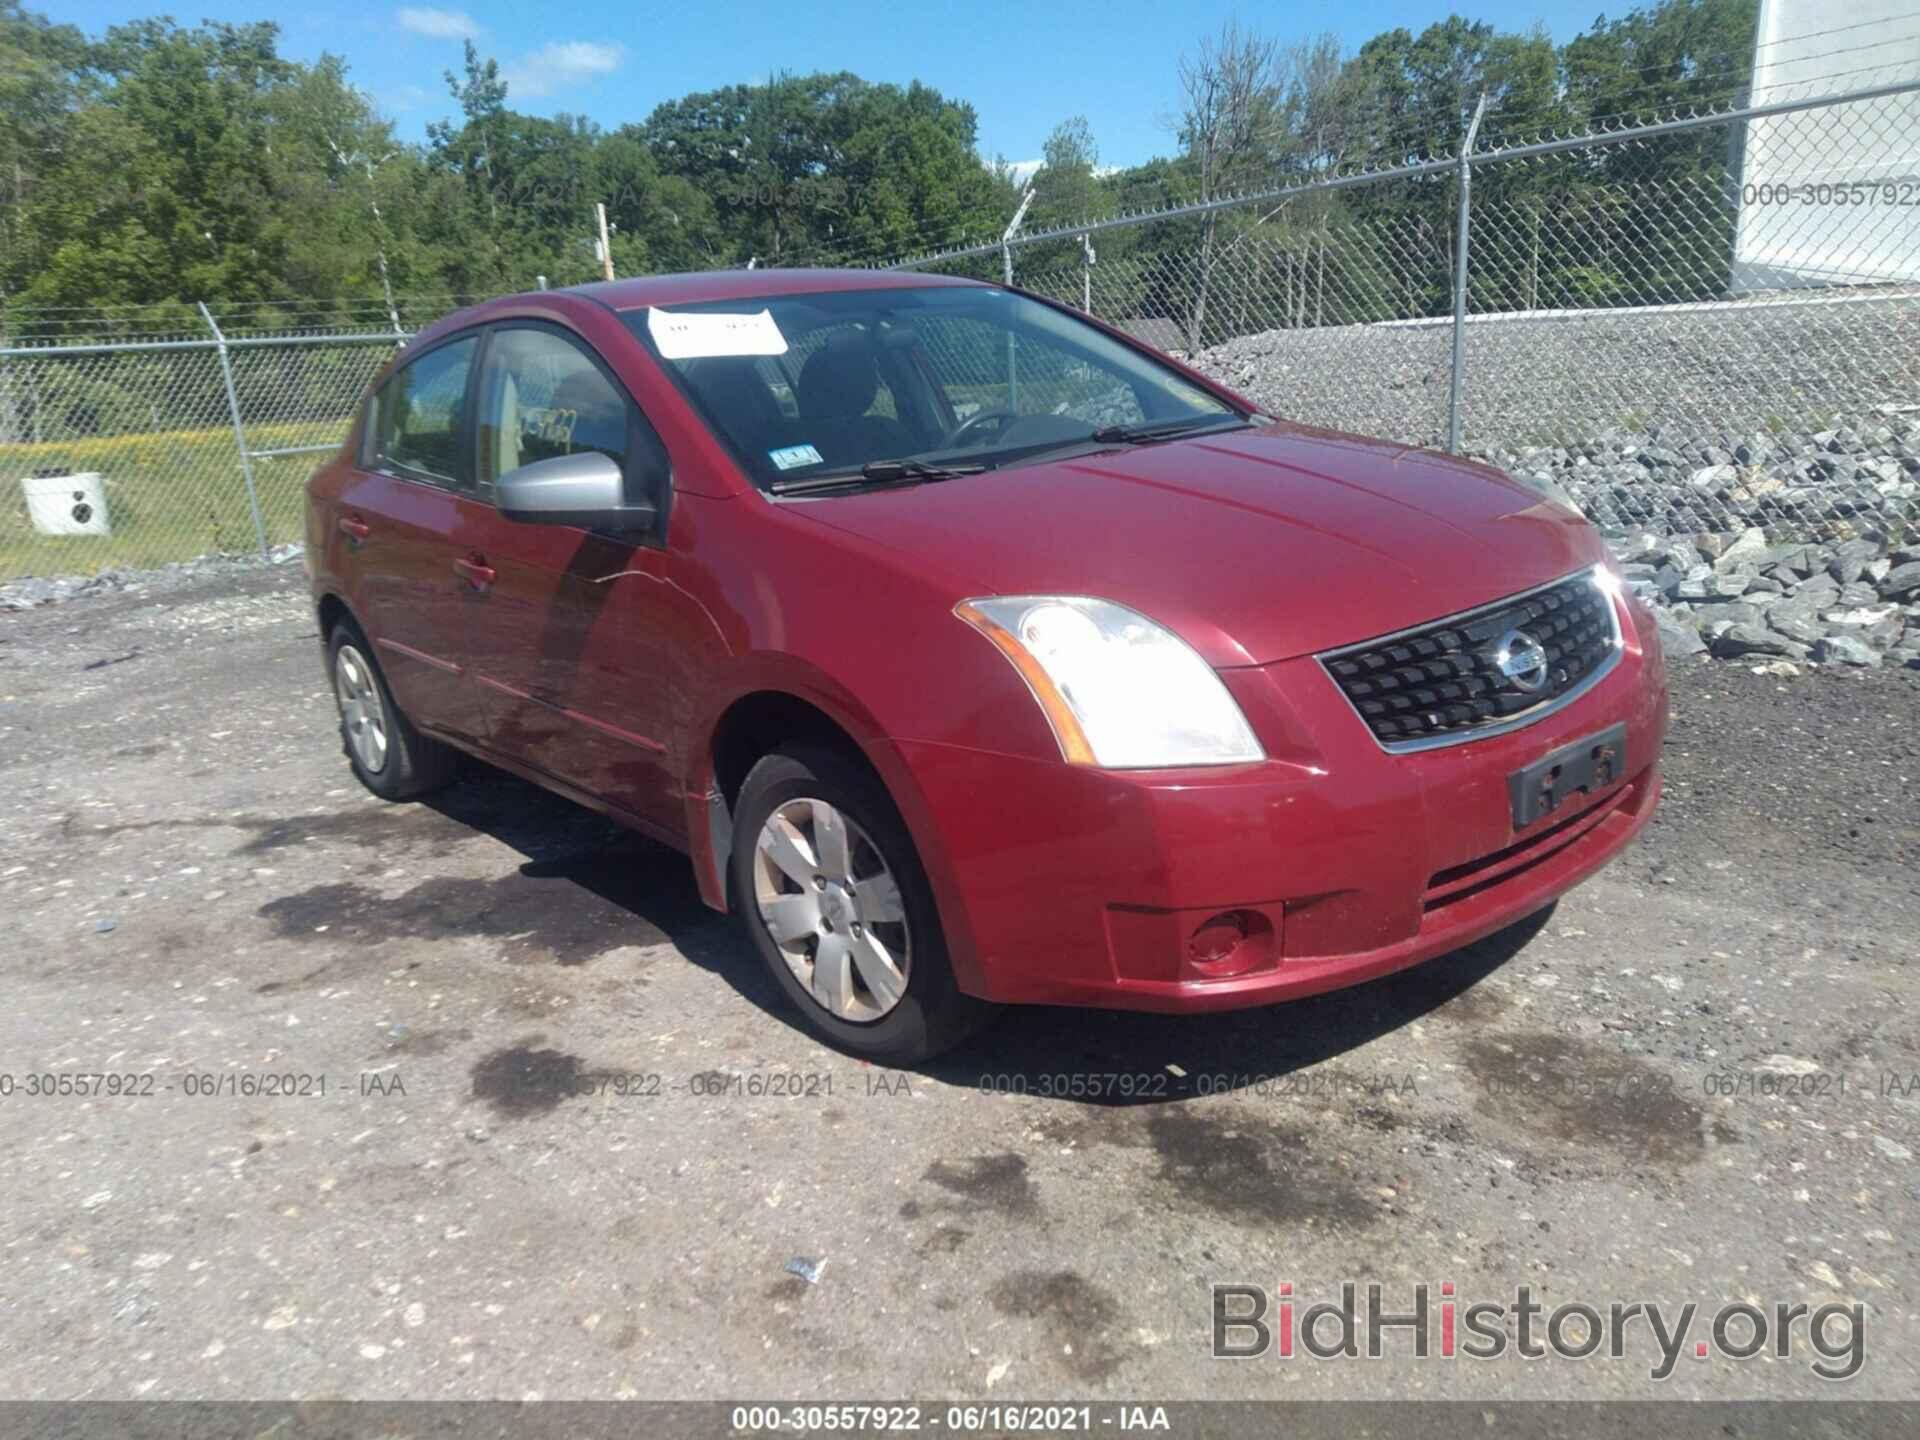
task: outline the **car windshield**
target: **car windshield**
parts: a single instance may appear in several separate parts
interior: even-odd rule
[[[760,486],[778,490],[875,466],[871,479],[932,478],[998,466],[1066,446],[1163,438],[1182,431],[1243,422],[1242,414],[1173,371],[1064,311],[1000,289],[950,286],[783,295],[640,309],[623,316]],[[918,461],[917,468],[884,463]]]

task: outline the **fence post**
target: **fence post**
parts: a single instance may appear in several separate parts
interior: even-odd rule
[[[1018,207],[1001,238],[1004,283],[1010,287],[1014,281],[1014,270],[1012,254],[1012,240],[1019,230],[1036,193],[1030,179],[1027,187],[1023,190]]]
[[[14,444],[25,438],[24,427],[19,420],[19,411],[14,401],[13,373],[14,369],[12,358],[0,359],[0,444]],[[8,313],[5,297],[0,296],[0,349],[9,348],[11,343],[8,333]]]
[[[1011,288],[1014,282],[1014,266],[1012,250],[1013,238],[1020,228],[1036,193],[1029,181],[1011,221],[1001,237],[1004,283]],[[1006,338],[1006,357],[1008,390],[1007,407],[1010,411],[1017,407],[1017,376],[1016,339],[1010,328]]]
[[[258,547],[263,560],[269,557],[269,546],[233,377],[229,349],[223,333],[204,302],[197,302],[200,313],[215,340],[240,463],[249,502]]]
[[[1448,453],[1460,454],[1462,435],[1461,402],[1464,362],[1464,327],[1466,315],[1472,151],[1487,104],[1486,92],[1482,90],[1459,152],[1458,169],[1458,222],[1455,263],[1451,369],[1448,405]]]

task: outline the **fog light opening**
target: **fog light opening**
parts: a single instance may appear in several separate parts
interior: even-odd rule
[[[1186,965],[1190,971],[1208,978],[1224,978],[1248,972],[1262,963],[1267,955],[1273,927],[1266,917],[1257,911],[1234,909],[1219,912],[1206,919],[1193,930],[1186,943]]]

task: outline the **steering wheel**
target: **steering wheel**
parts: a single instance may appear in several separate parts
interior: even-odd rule
[[[989,424],[997,424],[1002,431],[1019,416],[1009,408],[999,407],[980,411],[961,422],[948,436],[946,443],[949,448],[958,448],[969,441],[975,431]]]

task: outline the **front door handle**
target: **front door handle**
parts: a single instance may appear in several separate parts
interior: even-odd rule
[[[349,515],[340,517],[336,525],[340,532],[356,543],[364,541],[370,533],[370,525],[358,516]]]
[[[477,590],[485,590],[492,586],[496,578],[496,571],[481,557],[476,557],[456,559],[453,563],[453,570],[463,577]]]

